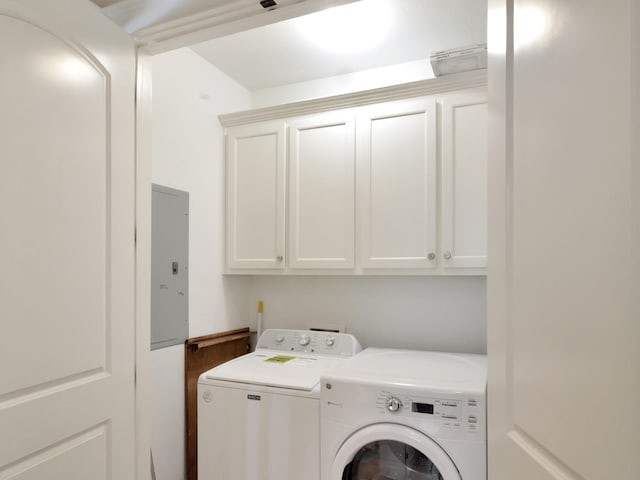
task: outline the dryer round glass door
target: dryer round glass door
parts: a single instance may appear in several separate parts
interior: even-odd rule
[[[395,424],[377,424],[360,430],[348,438],[337,453],[333,464],[331,480],[461,480],[458,470],[443,449],[427,436],[409,427]]]

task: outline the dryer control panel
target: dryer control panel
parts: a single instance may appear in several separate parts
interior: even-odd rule
[[[257,343],[256,350],[273,350],[285,352],[305,353],[309,353],[340,356],[341,357],[349,357],[361,351],[361,347],[358,341],[350,334],[319,331],[303,330],[275,329],[264,330]]]
[[[426,397],[411,395],[385,390],[381,390],[376,400],[376,409],[382,414],[433,421],[438,423],[441,428],[473,433],[484,428],[484,403],[474,397],[462,398],[458,395],[447,397],[430,396]]]
[[[485,396],[479,392],[437,392],[422,388],[413,388],[405,386],[381,386],[327,376],[322,378],[320,402],[321,418],[324,423],[353,425],[356,429],[368,424],[391,423],[405,425],[426,432],[434,438],[483,442],[486,437],[486,405]]]

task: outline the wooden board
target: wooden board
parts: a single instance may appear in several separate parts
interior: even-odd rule
[[[250,339],[252,334],[248,327],[240,329],[189,339],[185,342],[185,385],[186,419],[186,446],[187,480],[198,480],[197,469],[197,390],[198,378],[203,372],[232,359],[248,353],[250,349]]]

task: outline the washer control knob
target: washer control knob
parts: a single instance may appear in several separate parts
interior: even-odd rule
[[[402,403],[398,399],[394,397],[390,397],[387,401],[387,409],[391,412],[396,412],[402,407]]]
[[[310,336],[306,334],[303,334],[300,336],[299,343],[301,346],[305,346],[309,344],[310,342]]]
[[[326,345],[330,347],[334,345],[335,343],[335,337],[331,336],[330,336],[326,338]]]
[[[275,337],[275,341],[278,343],[282,343],[284,341],[285,337],[282,335],[278,335]]]

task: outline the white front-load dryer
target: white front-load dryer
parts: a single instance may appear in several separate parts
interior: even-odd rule
[[[327,480],[486,480],[486,356],[479,355],[369,348],[357,355],[339,370],[322,375],[320,400],[321,436],[321,479]]]

